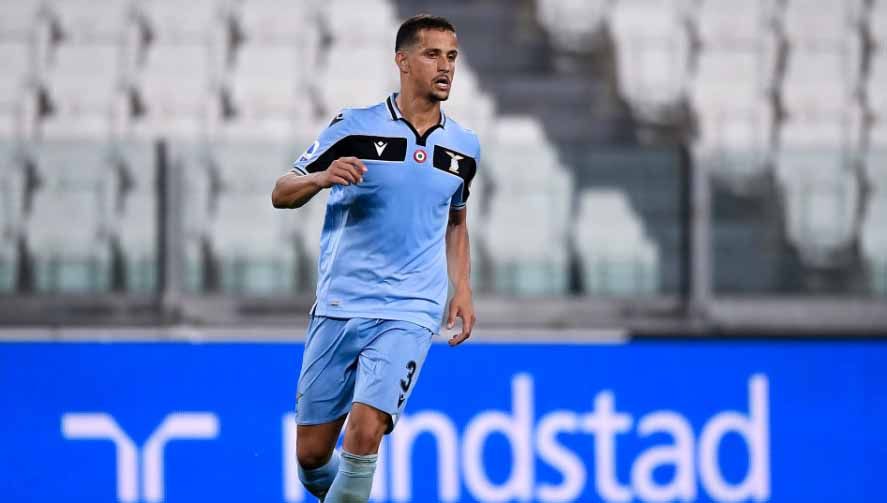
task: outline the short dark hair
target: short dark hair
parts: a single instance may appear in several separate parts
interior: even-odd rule
[[[403,22],[398,31],[396,37],[395,51],[399,51],[418,42],[419,32],[426,29],[433,29],[453,32],[457,33],[453,24],[445,18],[428,14],[420,14],[410,18]]]

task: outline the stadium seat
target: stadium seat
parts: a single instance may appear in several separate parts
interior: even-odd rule
[[[396,32],[398,24],[394,3],[387,0],[363,0],[359,2],[352,0],[327,0],[321,4],[321,11],[334,39],[334,43],[342,45],[353,45],[358,44],[364,47],[370,47],[388,50],[393,55],[394,49],[393,45],[392,34]]]
[[[287,45],[291,47],[309,49],[309,53],[317,53],[320,36],[320,17],[319,10],[324,2],[317,0],[308,0],[300,2],[294,2],[290,0],[244,0],[235,4],[232,14],[238,26],[238,30],[245,38],[247,44],[268,45]],[[313,59],[304,58],[301,60],[303,68],[312,68],[317,61]]]
[[[680,17],[681,13],[670,0],[623,0],[616,3],[610,14],[609,23],[616,45],[619,88],[623,97],[631,104],[637,116],[643,120],[660,120],[666,117],[670,109],[679,103],[684,96],[689,74],[690,50],[690,38],[685,24]]]
[[[4,66],[4,71],[0,73],[0,138],[7,138],[27,136],[27,132],[36,120],[36,93],[35,80],[29,46],[25,43],[11,42],[0,42],[0,59]]]
[[[252,144],[218,144],[213,146],[214,161],[221,183],[211,229],[210,240],[213,254],[220,265],[222,290],[228,293],[256,295],[292,294],[299,281],[295,229],[290,215],[273,209],[270,202],[270,192],[277,178],[286,171],[292,159],[292,146],[285,144],[256,143]]]
[[[867,269],[870,291],[874,294],[887,297],[887,191],[883,191],[873,195],[869,200],[866,213],[861,226],[860,249]]]
[[[885,45],[885,50],[875,54],[871,61],[870,73],[868,77],[866,95],[869,109],[880,118],[887,118],[887,45]]]
[[[811,44],[815,45],[840,43],[847,38],[851,31],[858,30],[865,0],[787,0],[784,15],[783,28],[789,42],[802,45]]]
[[[218,76],[212,73],[208,45],[155,45],[150,48],[146,65],[142,72],[138,84],[140,96],[146,108],[145,116],[142,120],[147,130],[159,137],[194,138],[201,136],[217,125],[221,115]]]
[[[783,199],[786,232],[789,242],[797,248],[802,261],[810,267],[829,267],[835,265],[837,255],[851,246],[856,238],[857,219],[860,205],[860,192],[859,181],[853,172],[847,169],[847,158],[841,150],[817,148],[784,150],[781,154],[777,173]]]
[[[307,96],[307,77],[301,69],[297,51],[290,46],[258,46],[252,45],[242,47],[238,54],[237,63],[230,77],[230,96],[238,120],[256,123],[277,124],[277,127],[292,128],[295,122],[305,119],[309,112],[310,101]]]
[[[134,49],[140,36],[134,2],[130,0],[48,0],[48,12],[66,44],[120,44]]]
[[[121,49],[113,45],[78,45],[64,44],[57,49],[54,65],[48,70],[47,87],[53,110],[53,116],[42,125],[45,136],[68,136],[75,135],[79,137],[108,138],[114,123],[120,124],[127,112],[126,103],[125,85],[120,66]]]
[[[700,0],[695,17],[695,23],[700,41],[706,48],[742,50],[753,48],[765,37],[772,36],[772,23],[775,13],[773,0],[748,0],[740,2],[733,0]]]
[[[318,90],[326,112],[330,113],[345,107],[367,107],[381,102],[398,87],[396,67],[394,61],[393,50],[372,48],[355,47],[337,44],[331,47],[326,59],[327,66],[322,73],[321,83]]]
[[[887,3],[882,0],[878,0],[873,3],[870,11],[866,17],[869,24],[869,32],[873,38],[877,46],[883,53],[887,48]]]
[[[49,46],[51,30],[43,0],[16,0],[4,2],[2,14],[0,18],[0,40],[4,43],[25,43],[31,45],[35,52],[33,56],[44,55]]]
[[[853,56],[845,49],[835,48],[804,50],[793,50],[789,52],[786,71],[782,87],[783,102],[789,113],[796,111],[825,106],[838,106],[851,98],[859,83],[859,54]]]
[[[108,218],[112,202],[113,186],[110,168],[110,155],[106,145],[100,143],[58,140],[44,142],[35,148],[34,160],[39,171],[40,185],[34,197],[27,226],[27,243],[33,261],[35,276],[34,289],[39,292],[72,292],[81,293],[107,291],[110,285],[111,256],[108,235]]]
[[[659,252],[654,243],[645,235],[642,223],[623,192],[611,189],[591,189],[581,192],[579,199],[579,211],[573,225],[574,238],[579,255],[585,292],[592,295],[617,296],[648,295],[656,293],[659,288]]]
[[[323,190],[304,206],[294,211],[290,217],[298,226],[301,246],[301,251],[304,255],[304,261],[306,265],[307,275],[303,282],[304,290],[313,293],[316,282],[322,230],[324,225],[329,191]]]
[[[548,0],[537,3],[537,14],[540,23],[557,48],[567,52],[587,53],[596,49],[598,44],[601,40],[599,36],[603,27],[611,2],[607,0],[588,0],[584,1],[566,0]]]
[[[504,116],[499,118],[483,167],[484,173],[493,185],[493,195],[489,207],[487,234],[488,249],[494,261],[493,268],[494,289],[499,293],[523,296],[551,296],[565,293],[567,285],[567,227],[572,190],[572,175],[560,166],[557,155],[536,119],[518,116]]]
[[[758,178],[767,171],[773,153],[774,112],[768,102],[761,102],[742,108],[731,108],[727,105],[716,104],[708,106],[697,104],[698,130],[697,136],[691,146],[694,162],[705,166],[710,174],[738,193],[744,192],[751,182]]]
[[[190,0],[186,2],[175,0],[144,0],[137,3],[141,14],[147,23],[153,39],[162,44],[180,45],[207,44],[215,48],[221,48],[225,43],[227,7],[228,2],[221,0]]]
[[[14,291],[18,280],[18,264],[19,254],[18,239],[23,229],[23,218],[25,187],[25,180],[23,166],[19,155],[12,142],[0,141],[0,294]]]
[[[120,171],[119,176],[122,181],[113,213],[112,231],[121,254],[123,263],[125,288],[130,293],[144,294],[156,291],[158,284],[158,205],[156,144],[145,142],[128,140],[117,143],[114,149],[114,161]]]

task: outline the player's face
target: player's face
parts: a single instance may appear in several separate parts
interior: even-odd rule
[[[446,30],[426,29],[419,32],[419,41],[408,53],[407,57],[409,76],[409,80],[419,94],[426,94],[431,101],[444,101],[448,99],[453,81],[458,53],[458,41],[455,33]]]

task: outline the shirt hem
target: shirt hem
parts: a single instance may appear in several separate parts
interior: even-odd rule
[[[315,305],[312,310],[313,315],[336,318],[356,318],[379,319],[402,321],[413,323],[429,330],[434,334],[439,334],[441,323],[430,321],[430,318],[426,316],[414,316],[407,313],[382,311],[359,311],[331,309]]]

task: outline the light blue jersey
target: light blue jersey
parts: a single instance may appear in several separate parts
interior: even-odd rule
[[[362,160],[367,168],[362,184],[331,187],[322,234],[314,312],[318,317],[388,319],[412,322],[438,333],[443,316],[448,288],[445,235],[450,211],[464,209],[480,157],[480,147],[476,135],[441,113],[440,122],[421,136],[398,110],[394,94],[381,103],[369,108],[344,110],[294,164],[293,171],[300,174],[322,171],[340,157],[354,156]]]

